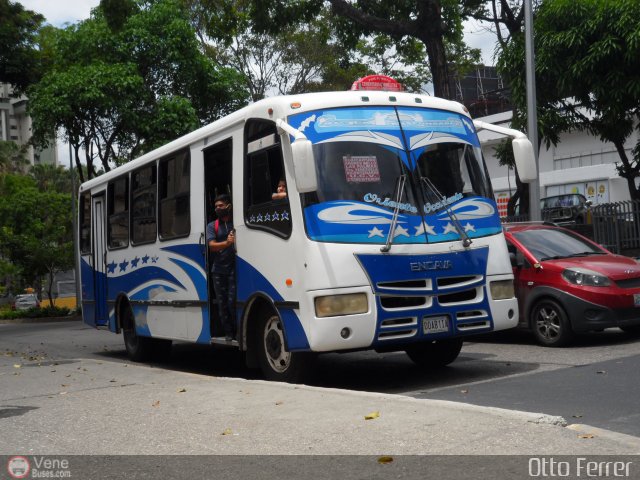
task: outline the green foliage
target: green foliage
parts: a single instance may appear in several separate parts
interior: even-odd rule
[[[0,178],[0,257],[16,267],[24,285],[34,285],[39,278],[47,276],[49,281],[48,292],[50,299],[53,276],[58,272],[73,268],[73,243],[70,195],[52,190],[39,191],[37,181],[32,177],[16,175],[5,175]]]
[[[13,85],[17,93],[21,93],[29,85],[37,81],[41,74],[41,56],[37,45],[38,31],[44,20],[43,16],[32,11],[26,10],[20,3],[7,0],[0,0],[0,82],[8,83]]]
[[[577,2],[566,0],[544,0],[535,17],[536,74],[538,109],[541,136],[551,143],[557,142],[559,132],[572,128],[587,131],[616,146],[622,163],[618,167],[620,174],[628,180],[631,198],[638,199],[640,195],[632,180],[640,173],[640,156],[630,160],[624,151],[624,143],[633,131],[633,120],[640,112],[640,71],[637,60],[640,56],[640,3],[635,0],[584,0]],[[523,60],[523,41],[521,37],[511,42],[500,59],[500,67],[510,81],[514,102],[517,107],[518,117],[522,117],[526,102]]]
[[[215,25],[207,30],[210,37],[217,35],[224,39],[225,27],[232,30],[238,26],[234,19],[241,18],[240,23],[249,23],[254,32],[278,35],[284,30],[295,28],[321,18],[331,27],[331,41],[339,55],[334,55],[337,63],[324,65],[321,75],[324,85],[336,84],[330,74],[337,70],[336,64],[357,71],[365,70],[369,73],[385,73],[399,78],[412,91],[420,91],[428,81],[433,81],[436,95],[450,98],[448,70],[450,60],[460,64],[477,61],[480,52],[465,47],[462,40],[463,22],[477,6],[479,0],[467,0],[460,2],[453,0],[428,0],[424,1],[408,0],[390,1],[303,0],[292,2],[284,0],[243,0],[242,16],[235,16],[236,10],[229,5],[237,3],[223,0],[185,0],[191,5],[205,5],[221,14],[209,21],[205,7],[196,7],[199,25]],[[351,77],[351,83],[358,77]]]
[[[242,77],[234,70],[222,67],[203,55],[185,10],[178,0],[103,0],[87,20],[58,31],[53,42],[52,66],[41,82],[29,89],[29,105],[34,127],[34,142],[45,146],[52,131],[61,130],[65,140],[72,145],[76,153],[76,167],[80,167],[79,152],[84,149],[89,178],[96,175],[94,160],[99,160],[101,168],[105,171],[207,123],[245,104],[248,95],[242,87]]]
[[[23,171],[29,163],[26,156],[27,152],[27,145],[20,146],[12,141],[0,141],[0,174],[5,173],[15,173]]]
[[[0,311],[0,319],[38,318],[64,317],[72,314],[73,312],[69,309],[65,307],[48,306],[41,308],[32,308],[25,310],[6,310]]]

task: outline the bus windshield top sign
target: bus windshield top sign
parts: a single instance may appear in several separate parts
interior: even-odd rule
[[[390,91],[398,92],[403,90],[403,85],[392,78],[384,75],[370,75],[359,79],[354,82],[350,90],[367,90]]]

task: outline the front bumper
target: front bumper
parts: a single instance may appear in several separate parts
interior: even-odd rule
[[[577,333],[608,328],[633,326],[640,325],[640,307],[634,307],[612,308],[590,302],[564,292],[556,291],[569,317],[573,330]]]

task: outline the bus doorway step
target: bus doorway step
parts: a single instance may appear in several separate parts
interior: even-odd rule
[[[211,344],[220,345],[233,346],[238,347],[239,345],[238,341],[234,339],[232,340],[228,340],[227,341],[225,337],[212,337],[210,342]]]

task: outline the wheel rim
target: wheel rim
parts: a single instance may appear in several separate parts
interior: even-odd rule
[[[559,313],[556,309],[550,306],[544,305],[539,308],[536,319],[536,329],[541,338],[551,342],[557,340],[561,334],[561,321]]]
[[[289,368],[291,360],[291,353],[286,350],[284,336],[280,320],[277,316],[273,316],[268,319],[265,327],[263,340],[265,349],[265,356],[271,368],[275,371],[279,373],[285,372]]]

